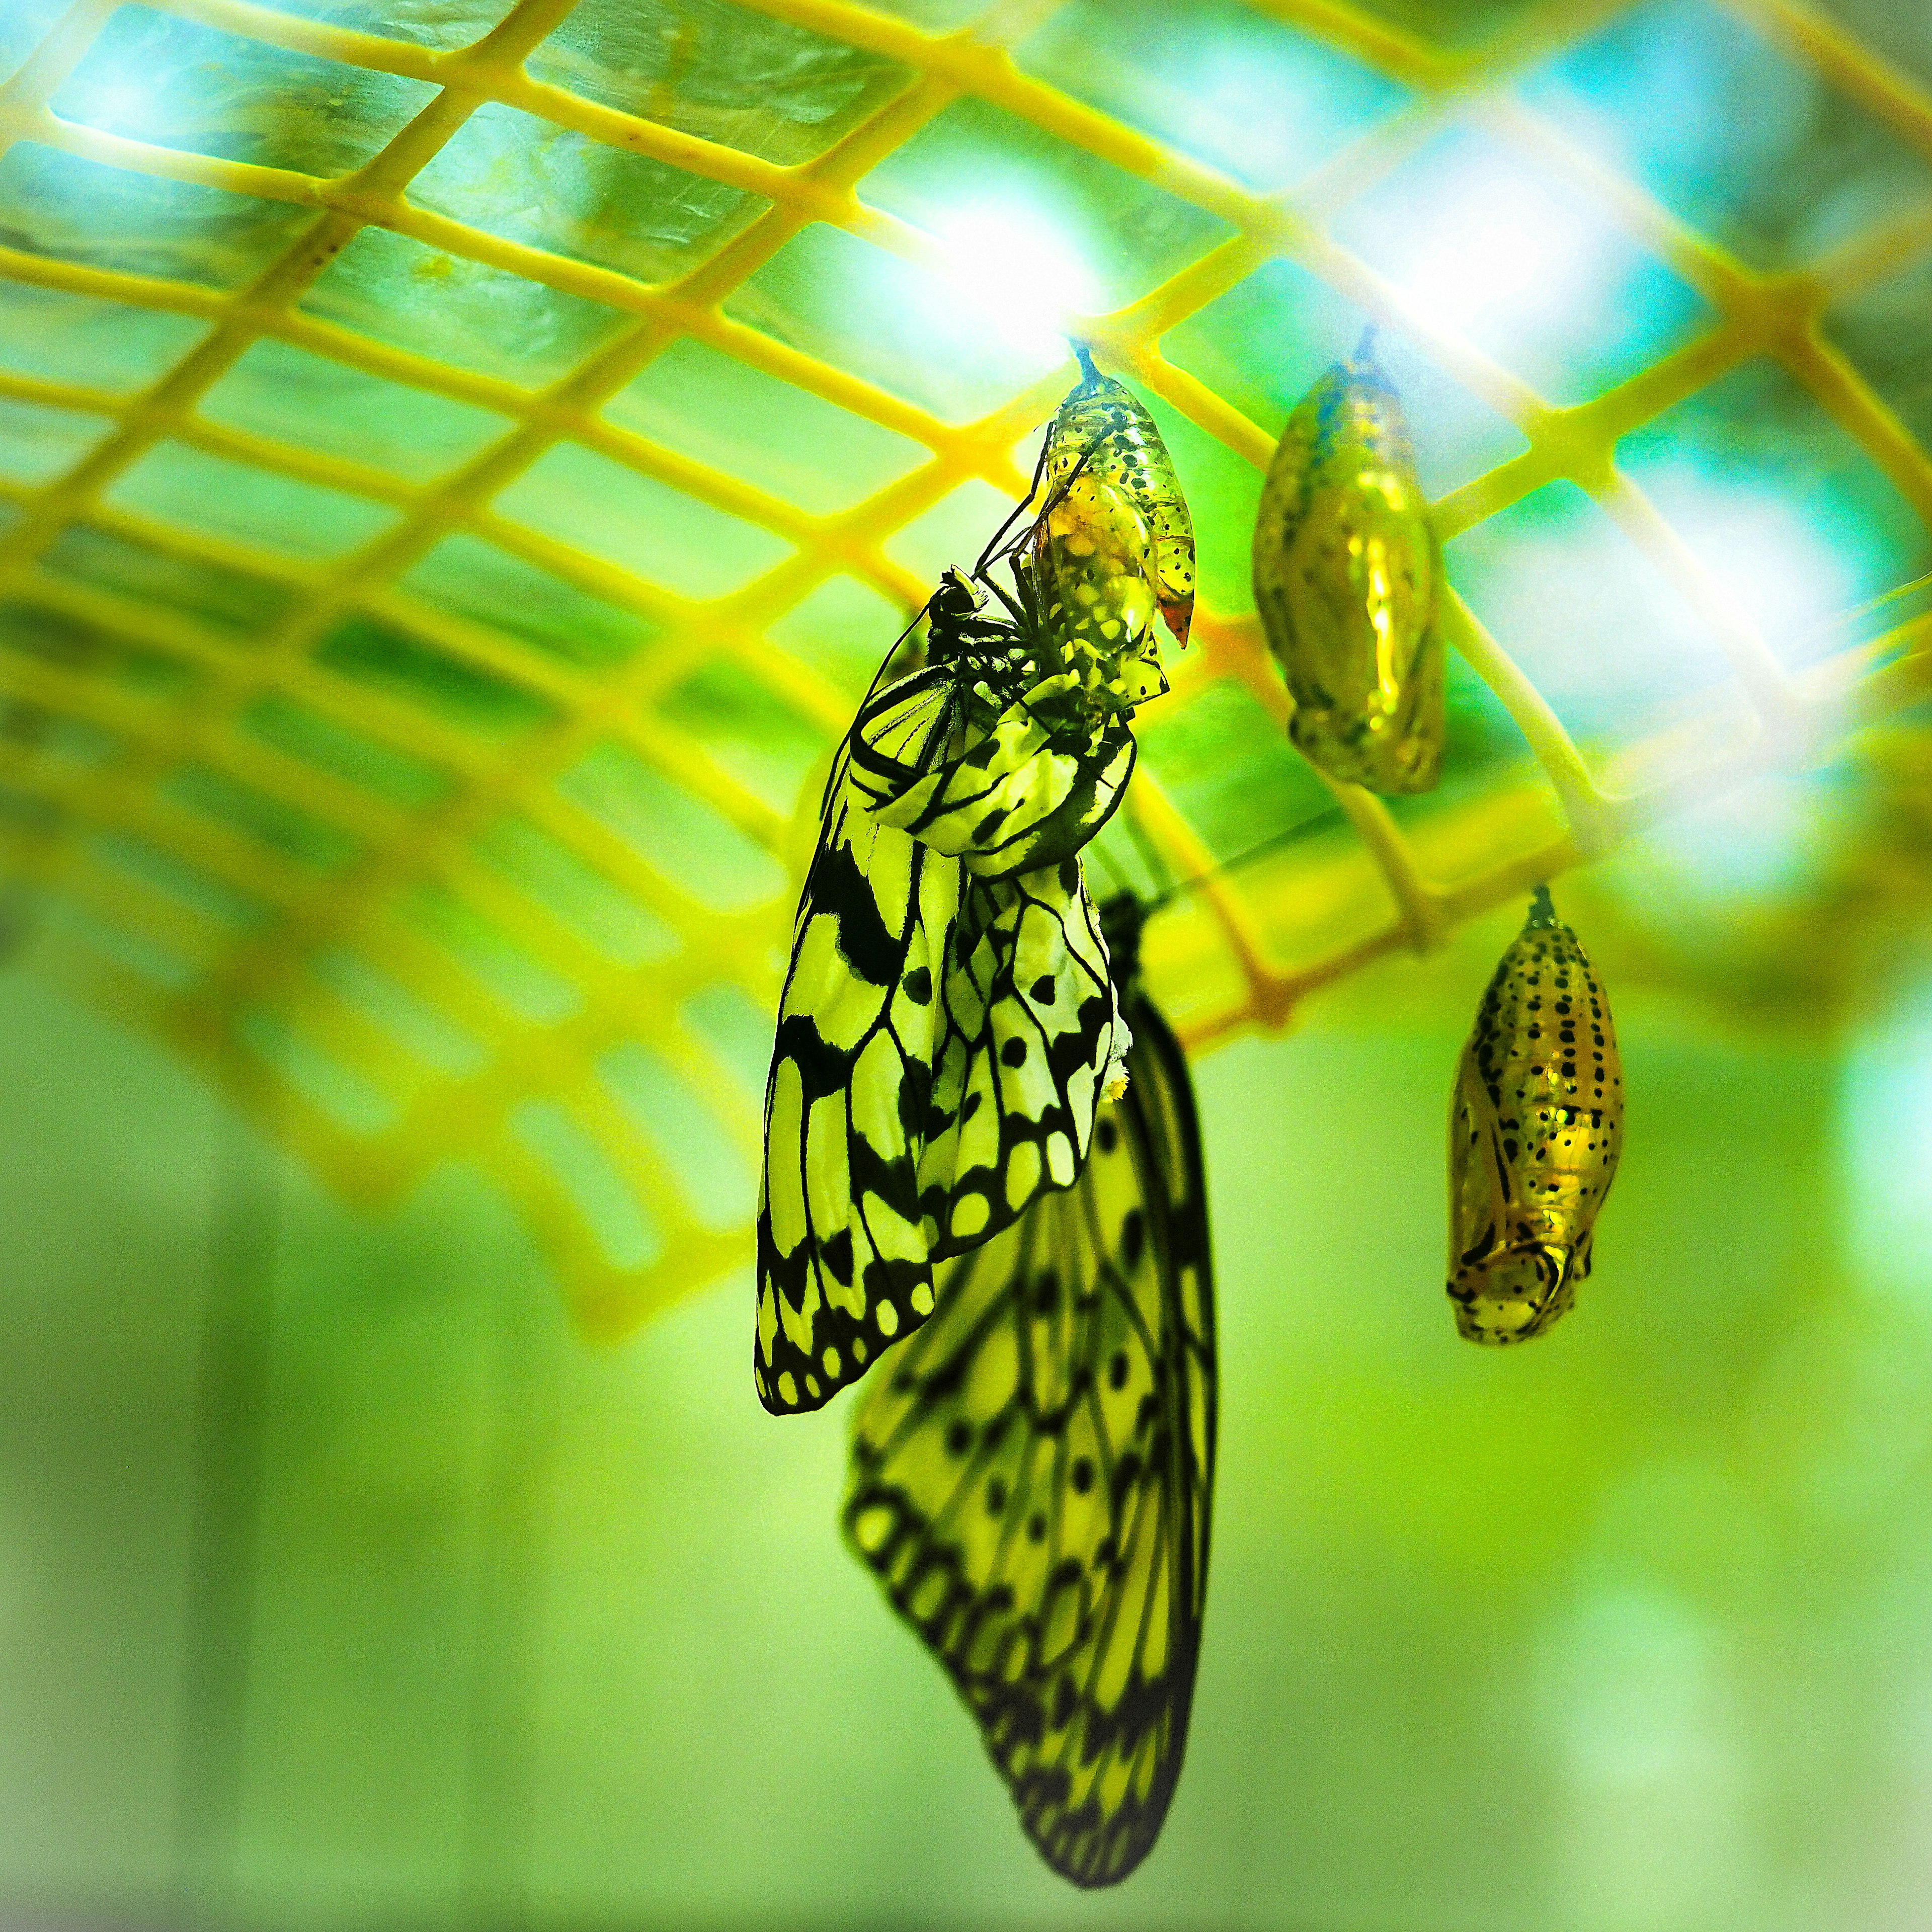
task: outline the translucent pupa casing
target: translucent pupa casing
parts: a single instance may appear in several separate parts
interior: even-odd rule
[[[1033,533],[1033,562],[1046,628],[1064,655],[1065,666],[1096,687],[1117,687],[1120,701],[1130,706],[1166,689],[1151,626],[1156,610],[1184,646],[1191,622],[1196,574],[1191,519],[1171,458],[1150,414],[1124,386],[1100,374],[1082,349],[1082,379],[1064,399],[1048,429],[1040,484],[1044,508]]]
[[[1450,1108],[1448,1292],[1462,1336],[1488,1345],[1522,1342],[1544,1332],[1573,1306],[1576,1283],[1590,1273],[1594,1222],[1615,1175],[1623,1136],[1624,1096],[1620,1060],[1607,998],[1574,932],[1556,916],[1546,888],[1538,888],[1525,926],[1501,958],[1460,1057]]]
[[[1353,356],[1325,371],[1290,416],[1264,482],[1253,540],[1253,579],[1258,616],[1297,707],[1288,725],[1292,742],[1330,776],[1388,794],[1429,790],[1439,776],[1444,737],[1444,647],[1436,614],[1441,578],[1440,548],[1417,478],[1401,400],[1365,337]]]

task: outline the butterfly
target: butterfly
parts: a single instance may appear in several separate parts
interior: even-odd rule
[[[1052,1868],[1083,1887],[1118,1882],[1145,1857],[1161,1831],[1181,1769],[1196,1673],[1207,1580],[1216,1426],[1214,1304],[1201,1143],[1186,1057],[1136,979],[1141,910],[1130,896],[1103,910],[1122,1009],[1133,1031],[1126,1092],[1101,1108],[1088,1163],[1070,1190],[1042,1195],[1003,1233],[947,1264],[938,1279],[937,1312],[877,1380],[856,1415],[842,1524],[849,1545],[953,1680],[1010,1791],[1026,1833]]]
[[[1595,1219],[1615,1177],[1624,1130],[1622,1066],[1607,998],[1574,931],[1556,916],[1546,886],[1538,887],[1525,926],[1500,959],[1460,1060],[1450,1109],[1448,1290],[1460,1333],[1472,1341],[1506,1345],[1543,1334],[1573,1306],[1576,1284],[1591,1272]]]
[[[1100,922],[1087,892],[1078,854],[1118,806],[1136,757],[1130,719],[1144,688],[1131,669],[1141,638],[1070,656],[1041,590],[1032,537],[1090,462],[1113,465],[1104,437],[1042,487],[1042,474],[1007,528],[1046,490],[1030,529],[1010,543],[1004,527],[969,574],[947,572],[928,607],[928,664],[867,696],[835,763],[821,800],[820,833],[800,899],[766,1094],[765,1164],[758,1223],[758,1283],[753,1379],[763,1405],[778,1414],[817,1408],[932,1312],[932,1265],[997,1234],[1042,1190],[1069,1186],[1087,1157],[1096,1106],[1118,1082],[1124,1048]],[[991,573],[998,560],[1011,567],[1010,592]]]
[[[1440,547],[1418,480],[1401,400],[1373,352],[1371,329],[1351,357],[1326,370],[1291,415],[1264,480],[1254,537],[1252,566],[1258,617],[1296,704],[1288,728],[1294,743],[1330,776],[1388,794],[1425,791],[1437,782],[1444,745],[1444,646],[1436,615],[1442,576]]]
[[[797,918],[767,1089],[765,1172],[758,1223],[759,1284],[753,1375],[761,1402],[775,1413],[816,1408],[932,1312],[932,1264],[998,1232],[1042,1188],[1069,1185],[1085,1157],[1101,1090],[1118,1080],[1117,1017],[1103,940],[1076,854],[1117,806],[1134,762],[1134,740],[1123,716],[1093,724],[1067,698],[1065,674],[1040,679],[1012,638],[949,634],[943,606],[935,662],[868,698],[832,770]]]

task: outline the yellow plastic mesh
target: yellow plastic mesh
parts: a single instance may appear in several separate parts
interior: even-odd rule
[[[1793,673],[1618,461],[1618,442],[1756,357],[1782,365],[1932,526],[1932,461],[1822,325],[1830,308],[1932,250],[1932,203],[1891,204],[1815,260],[1772,273],[1745,266],[1532,109],[1511,82],[1628,10],[1615,0],[1515,8],[1490,37],[1450,48],[1340,0],[1253,0],[1250,10],[1398,82],[1408,100],[1285,190],[1260,194],[1030,74],[1011,52],[1062,10],[1058,0],[1002,0],[952,32],[836,0],[705,0],[638,10],[667,44],[657,94],[618,106],[572,82],[572,0],[517,0],[467,34],[462,4],[416,10],[448,31],[395,38],[241,0],[152,0],[152,14],[307,59],[275,113],[351,68],[395,80],[398,126],[328,176],[104,132],[55,104],[100,36],[127,28],[114,0],[56,8],[0,92],[0,144],[211,193],[200,258],[158,238],[145,258],[0,234],[0,278],[167,337],[140,381],[0,373],[0,403],[43,430],[44,473],[0,484],[0,844],[43,910],[32,944],[64,980],[187,1050],[353,1197],[380,1200],[452,1158],[480,1165],[527,1211],[588,1328],[614,1334],[746,1256],[764,1047],[814,783],[734,741],[733,720],[766,706],[808,759],[848,722],[854,688],[787,629],[814,596],[856,580],[910,614],[930,584],[899,538],[938,511],[968,550],[986,504],[1021,493],[1024,445],[1065,387],[1060,370],[956,422],[760,325],[777,257],[809,230],[930,272],[948,272],[958,250],[861,195],[866,178],[956,103],[976,100],[1159,193],[1172,245],[1157,286],[1080,325],[1104,364],[1257,470],[1272,436],[1166,350],[1173,332],[1273,262],[1292,262],[1380,322],[1521,435],[1519,448],[1438,502],[1445,539],[1565,482],[1598,504],[1721,640],[1730,676],[1669,721],[1587,761],[1536,686],[1458,598],[1450,638],[1534,755],[1401,818],[1366,793],[1336,791],[1342,826],[1218,880],[1155,928],[1154,988],[1196,1046],[1246,1026],[1280,1027],[1307,993],[1612,848],[1678,802],[1823,748],[1928,691],[1932,618],[1849,623],[1835,650]],[[1338,220],[1444,130],[1461,125],[1528,158],[1701,297],[1708,322],[1588,400],[1559,406],[1486,358],[1334,236]],[[659,357],[690,347],[916,448],[916,461],[849,505],[806,506],[646,433],[613,405]],[[690,177],[689,220],[657,236],[544,236],[540,176],[524,226],[458,219],[416,186],[480,116],[504,148],[563,156],[563,137]],[[209,404],[245,358],[298,352],[406,388],[441,426],[413,473]],[[758,100],[702,112],[679,88],[733,20],[740,46],[841,50],[848,84],[814,151],[746,136]],[[1826,15],[1793,0],[1729,0],[1729,13],[1805,63],[1919,158],[1932,160],[1932,96]],[[460,367],[314,297],[346,250],[385,248],[406,286],[501,305],[500,361]],[[1208,605],[1175,675],[1170,716],[1209,719],[1216,693],[1244,692],[1280,729],[1288,703],[1250,617]],[[1150,754],[1129,808],[1177,876],[1226,856],[1172,797]],[[529,637],[503,558],[581,600],[565,642]],[[673,586],[578,528],[650,527],[691,568]],[[226,590],[190,609],[154,587],[177,566]],[[876,658],[893,628],[886,607],[850,626],[853,658]],[[568,298],[535,338],[514,291],[533,284]],[[706,581],[712,546],[753,560],[740,582]],[[244,206],[254,256],[212,269]],[[465,598],[436,590],[479,557],[496,560]]]

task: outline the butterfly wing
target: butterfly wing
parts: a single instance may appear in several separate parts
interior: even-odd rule
[[[1000,878],[1058,864],[1090,842],[1118,807],[1136,760],[1136,744],[1124,716],[1091,714],[1089,698],[1072,673],[1046,679],[997,711],[988,693],[983,709],[984,728],[968,748],[920,773],[864,745],[856,748],[856,775],[883,821],[903,829],[942,853],[961,857],[976,878]]]
[[[1216,1423],[1213,1292],[1198,1134],[1184,1058],[1157,1012],[1136,1000],[1127,1094],[1102,1109],[1090,1158],[1072,1189],[1040,1196],[1018,1222],[950,1264],[940,1280],[938,1312],[902,1350],[857,1414],[844,1520],[848,1541],[955,1681],[1038,1849],[1053,1868],[1083,1886],[1115,1883],[1136,1867],[1158,1836],[1180,1770],[1196,1674],[1207,1574]]]
[[[822,828],[800,906],[766,1094],[765,1160],[758,1226],[758,1281],[754,1380],[762,1403],[775,1414],[817,1408],[932,1312],[932,1262],[989,1237],[1018,1216],[1040,1190],[1068,1186],[1087,1154],[1095,1112],[1114,1052],[1116,1013],[1105,946],[1077,861],[986,879],[874,810],[881,769],[916,774],[950,749],[970,708],[948,673],[940,668],[902,680],[864,707],[825,792]]]
[[[1088,1155],[1095,1111],[1114,1061],[1117,1012],[1105,939],[1076,854],[1116,808],[1135,758],[1135,742],[1124,718],[1086,719],[1075,680],[1062,675],[1022,693],[996,694],[982,685],[963,700],[967,724],[922,770],[864,738],[854,746],[854,779],[883,825],[905,830],[928,851],[957,857],[966,874],[946,960],[925,1144],[919,1158],[920,1198],[934,1234],[931,1256],[944,1259],[986,1240],[1021,1214],[1040,1191],[1069,1186]]]
[[[1070,1186],[1088,1158],[1095,1119],[1115,1051],[1117,1013],[1105,942],[1076,858],[1010,879],[970,880],[952,934],[933,1070],[928,1134],[919,1158],[920,1198],[934,1234],[931,1256],[940,1260],[978,1245],[1014,1221],[1041,1191]]]
[[[824,795],[820,832],[798,910],[766,1097],[766,1152],[758,1223],[758,1286],[754,1371],[759,1398],[774,1413],[816,1407],[862,1370],[875,1352],[931,1311],[932,1288],[920,1198],[916,1135],[929,1109],[937,1006],[963,880],[961,866],[876,819],[852,787],[850,742],[835,763]],[[873,721],[899,752],[912,751],[941,721],[938,684],[884,693]]]

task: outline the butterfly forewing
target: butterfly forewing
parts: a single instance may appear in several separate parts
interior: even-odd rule
[[[844,1519],[848,1539],[953,1678],[1012,1795],[1027,1832],[1054,1868],[1083,1886],[1116,1882],[1139,1863],[1160,1832],[1181,1764],[1194,1679],[1205,1583],[1215,1429],[1213,1300],[1198,1142],[1184,1058],[1157,1013],[1136,1000],[1127,1093],[1100,1110],[1089,1158],[1073,1188],[1039,1196],[1020,1220],[941,1271],[938,1312],[898,1353],[857,1415]]]
[[[934,998],[957,907],[957,868],[854,808],[842,762],[834,771],[824,829],[801,902],[767,1090],[766,1164],[758,1223],[760,1276],[754,1371],[760,1399],[775,1409],[815,1406],[920,1312],[915,1298],[930,1302],[930,1276],[896,1262],[923,1254],[916,1164],[904,1114],[923,1108],[929,1074]]]
[[[891,686],[863,706],[825,792],[821,831],[801,899],[767,1089],[765,1174],[760,1206],[754,1382],[764,1406],[778,1413],[817,1407],[932,1312],[932,1263],[998,1232],[1041,1190],[1070,1185],[1086,1154],[1099,1099],[1116,1057],[1116,1012],[1104,944],[1077,859],[985,877],[973,869],[982,848],[943,850],[877,809],[976,748],[1020,695],[965,684],[938,666]],[[1132,760],[1109,752],[1114,780],[1068,789],[1036,826],[1060,828],[1070,803],[1104,819]],[[1004,741],[1055,775],[1064,760],[1050,740],[1015,734]],[[986,826],[988,844],[1007,838],[1004,823]]]
[[[960,857],[977,878],[1000,878],[1058,862],[1082,849],[1117,808],[1134,764],[1137,746],[1124,716],[1091,717],[1074,676],[1063,673],[1042,681],[998,711],[989,700],[972,707],[980,731],[970,748],[913,777],[903,760],[868,756],[858,775],[879,817],[944,853]]]

